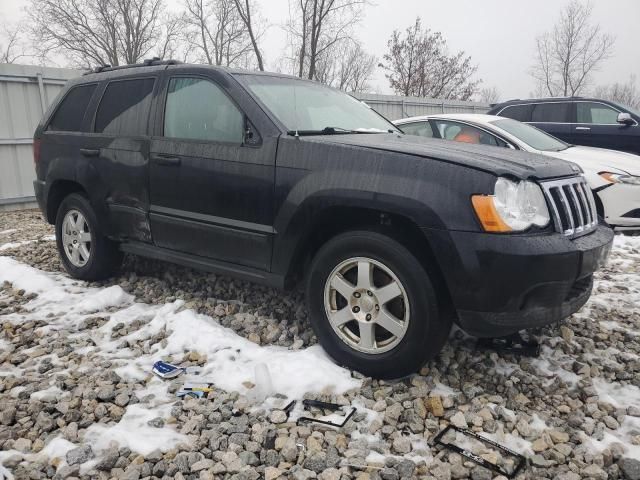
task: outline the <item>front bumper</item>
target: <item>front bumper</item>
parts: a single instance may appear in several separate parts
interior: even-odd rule
[[[559,321],[581,308],[590,296],[592,285],[592,274],[607,260],[613,239],[613,230],[599,225],[593,233],[571,240],[560,234],[522,235],[506,235],[425,229],[425,233],[439,263],[455,308],[457,312],[459,325],[470,334],[480,337],[493,337],[507,335],[524,329],[542,326]]]
[[[602,203],[605,216],[605,221],[609,224],[616,227],[622,227],[625,229],[640,229],[640,197],[640,186],[624,184],[613,184],[597,191],[597,195]]]

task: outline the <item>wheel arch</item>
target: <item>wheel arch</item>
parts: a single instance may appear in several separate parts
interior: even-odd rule
[[[414,220],[405,214],[388,210],[354,205],[348,206],[333,205],[313,214],[314,221],[310,226],[300,237],[287,266],[285,277],[285,285],[290,288],[297,282],[304,278],[312,260],[317,252],[327,241],[344,232],[358,230],[371,230],[388,236],[404,246],[414,255],[431,278],[439,300],[441,313],[454,314],[454,307],[446,281],[434,251],[422,231]]]
[[[73,180],[60,179],[53,182],[49,188],[46,207],[46,220],[51,224],[55,224],[57,212],[64,198],[73,193],[80,193],[88,197],[87,192],[81,184]]]

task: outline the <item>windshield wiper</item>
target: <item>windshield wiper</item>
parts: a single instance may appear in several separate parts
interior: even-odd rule
[[[390,129],[386,131],[379,129],[348,129],[340,127],[335,127],[329,126],[319,130],[290,130],[286,133],[291,136],[301,136],[324,135],[351,134],[367,134],[388,133],[392,133],[394,132]]]

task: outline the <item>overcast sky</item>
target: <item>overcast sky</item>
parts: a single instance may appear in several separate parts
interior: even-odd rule
[[[435,31],[442,31],[452,51],[465,50],[478,66],[478,76],[486,87],[497,87],[503,99],[529,96],[536,86],[529,73],[535,49],[535,37],[552,27],[565,1],[556,0],[375,0],[375,5],[367,7],[364,18],[356,33],[368,51],[381,58],[386,50],[386,43],[395,28],[403,30],[414,22],[417,15],[422,17],[424,25]],[[604,84],[627,80],[631,74],[636,74],[640,82],[640,53],[637,34],[640,17],[640,0],[594,0],[593,21],[599,23],[604,31],[616,35],[614,57],[606,62],[595,77],[596,83]],[[260,6],[262,15],[270,26],[263,41],[263,49],[268,66],[274,66],[284,48],[286,36],[280,27],[288,18],[288,0],[256,0]],[[28,0],[0,0],[0,22],[19,19]],[[379,68],[372,83],[378,93],[391,93],[383,72]],[[182,0],[166,0],[172,8],[179,8]]]

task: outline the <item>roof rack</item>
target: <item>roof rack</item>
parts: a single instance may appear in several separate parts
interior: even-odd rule
[[[511,99],[500,103],[523,102],[527,102],[531,101],[531,102],[543,100],[561,100],[582,99],[586,98],[582,96],[560,96],[550,97],[534,97],[526,99],[521,99],[519,98],[515,99]]]
[[[153,66],[168,65],[175,65],[183,63],[183,62],[176,60],[171,59],[167,60],[163,60],[158,57],[154,57],[150,59],[145,59],[142,63],[136,64],[132,64],[117,66],[112,66],[108,64],[101,65],[83,74],[86,75],[97,73],[127,69],[132,68],[136,68]]]

